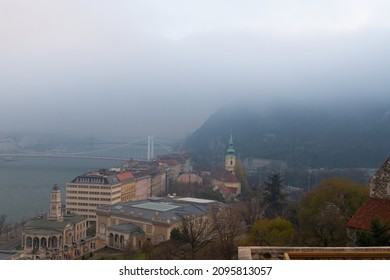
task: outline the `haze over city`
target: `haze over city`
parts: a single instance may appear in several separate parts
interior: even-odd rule
[[[143,136],[152,134],[161,136],[182,137],[194,131],[221,106],[255,100],[259,104],[277,102],[317,104],[372,100],[388,101],[390,56],[388,50],[390,46],[390,20],[387,14],[390,4],[385,1],[355,1],[349,0],[320,2],[304,1],[166,1],[32,1],[3,1],[0,5],[0,75],[2,81],[0,87],[0,132],[57,133],[119,137]]]

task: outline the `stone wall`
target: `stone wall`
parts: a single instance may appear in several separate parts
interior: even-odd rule
[[[374,175],[371,179],[369,183],[370,193],[370,197],[377,198],[386,199],[390,199],[390,158],[388,158],[384,164],[381,167]]]
[[[281,260],[286,259],[286,253],[305,253],[307,258],[320,259],[327,259],[332,255],[332,259],[337,256],[348,259],[351,258],[363,258],[365,253],[369,253],[373,259],[378,256],[382,259],[390,259],[390,247],[270,247],[250,246],[245,247],[238,247],[238,260]]]

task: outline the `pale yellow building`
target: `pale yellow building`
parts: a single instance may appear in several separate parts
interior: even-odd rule
[[[106,170],[98,170],[100,171],[90,172],[77,177],[71,182],[66,184],[66,211],[69,213],[75,213],[86,217],[88,222],[88,226],[93,226],[96,222],[96,210],[98,206],[109,205],[115,204],[121,202],[122,190],[122,184],[117,177],[115,172],[111,172]]]
[[[121,202],[136,200],[136,182],[135,178],[131,172],[122,172],[124,173],[119,173],[117,176],[118,180],[120,181],[122,185],[121,190]]]
[[[122,203],[115,205],[97,207],[97,238],[107,246],[112,248],[123,249],[129,246],[136,250],[140,250],[143,243],[147,240],[153,244],[157,244],[170,238],[170,234],[173,229],[181,227],[183,216],[192,215],[200,218],[209,214],[211,210],[223,204],[212,200],[184,197],[186,198],[174,197],[156,197],[145,200]]]

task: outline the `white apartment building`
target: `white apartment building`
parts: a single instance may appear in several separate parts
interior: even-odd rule
[[[96,223],[96,210],[98,206],[111,205],[121,202],[121,183],[118,179],[115,173],[104,170],[100,170],[78,176],[69,183],[66,184],[66,211],[69,213],[74,213],[86,217],[89,226]]]

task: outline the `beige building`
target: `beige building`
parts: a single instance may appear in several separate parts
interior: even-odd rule
[[[22,238],[22,244],[23,252],[21,257],[34,259],[38,258],[43,259],[60,259],[73,258],[83,253],[86,248],[82,245],[87,237],[87,231],[86,218],[82,216],[73,214],[63,214],[61,207],[61,193],[58,186],[55,184],[50,194],[50,207],[47,217],[38,218],[27,221],[23,227]]]
[[[193,215],[200,218],[208,215],[214,206],[221,206],[222,204],[213,200],[199,199],[195,198],[163,197],[156,197],[145,200],[122,203],[115,205],[97,207],[97,238],[110,247],[119,249],[123,249],[129,246],[136,250],[140,250],[143,243],[147,240],[153,244],[157,244],[170,238],[170,234],[172,229],[180,227],[182,222],[182,217],[186,215]]]
[[[69,213],[73,213],[81,215],[87,218],[89,226],[96,224],[96,208],[99,206],[115,204],[121,202],[122,184],[117,177],[115,172],[111,172],[106,170],[100,170],[95,172],[90,172],[77,177],[71,182],[66,184],[66,211]]]
[[[147,177],[140,173],[135,173],[135,183],[136,191],[135,196],[136,194],[136,199],[134,200],[143,200],[149,198],[151,195],[151,176],[147,175]]]
[[[124,170],[129,171],[135,176],[136,186],[136,200],[149,198],[147,197],[151,196],[160,196],[166,194],[167,184],[167,167],[163,165],[159,165],[158,161],[140,161],[130,160],[124,168]]]
[[[178,176],[176,180],[178,183],[189,184],[194,184],[192,183],[201,184],[199,185],[203,184],[203,178],[194,172],[186,172],[188,173],[183,173]]]
[[[163,166],[160,166],[149,169],[147,172],[151,177],[151,196],[161,196],[166,194],[167,188],[167,171],[165,167]]]
[[[156,161],[160,166],[164,166],[167,170],[167,180],[168,184],[172,182],[175,182],[178,176],[182,173],[184,173],[192,171],[192,168],[190,160],[187,154],[183,153],[174,153],[172,154],[162,155],[157,158]]]
[[[123,172],[123,173],[116,174],[119,181],[120,181],[122,185],[121,190],[121,200],[122,202],[135,200],[136,198],[136,183],[135,178],[131,172]]]

